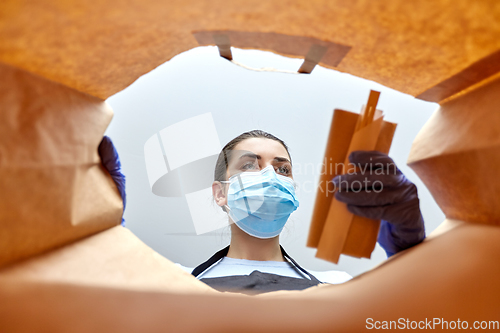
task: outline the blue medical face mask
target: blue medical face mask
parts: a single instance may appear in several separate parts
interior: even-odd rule
[[[276,237],[281,232],[291,213],[299,207],[299,202],[295,193],[295,183],[291,178],[276,174],[274,170],[273,166],[269,166],[259,172],[246,172],[240,173],[229,178],[229,181],[223,182],[230,184],[228,189],[227,200],[228,213],[230,217],[239,228],[248,234],[255,237],[263,239]]]

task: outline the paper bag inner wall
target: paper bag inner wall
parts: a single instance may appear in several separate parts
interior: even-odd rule
[[[500,104],[500,78],[454,99],[442,105],[419,133],[413,144],[408,161],[409,166],[415,171],[425,184],[444,213],[448,218],[472,222],[500,225],[500,206],[497,201],[500,196],[500,113],[498,109]]]
[[[229,295],[225,293],[207,293],[203,295],[182,295],[170,293],[142,292],[120,289],[49,283],[0,280],[0,324],[3,332],[161,332],[165,331],[178,332],[359,332],[366,330],[367,319],[395,321],[402,317],[416,322],[432,318],[438,318],[448,321],[468,321],[471,328],[473,321],[497,321],[499,312],[500,287],[498,283],[498,263],[500,259],[500,229],[495,227],[465,223],[450,232],[420,244],[376,269],[343,284],[316,287],[301,291],[284,291],[264,297]]]
[[[471,1],[465,0],[403,1],[399,0],[369,1],[322,0],[316,1],[299,0],[281,1],[216,0],[210,1],[190,0],[178,1],[130,0],[126,2],[115,0],[93,2],[46,0],[3,0],[0,4],[0,61],[22,68],[68,86],[104,99],[128,86],[139,77],[180,53],[199,46],[192,32],[222,30],[277,34],[308,37],[352,47],[340,64],[328,62],[328,57],[319,61],[321,65],[380,83],[397,90],[416,96],[500,49],[500,3],[496,0]],[[284,45],[276,45],[273,50],[280,50]],[[303,49],[304,58],[310,49]],[[499,61],[492,61],[489,65],[495,65]]]
[[[158,291],[176,293],[188,293],[205,292],[219,293],[154,251],[141,241],[129,230],[119,225],[68,245],[4,268],[0,270],[0,280],[25,281],[52,283],[62,283],[143,291]]]
[[[9,66],[0,63],[0,150],[0,266],[41,252],[111,227],[120,223],[123,208],[120,196],[112,180],[101,164],[97,149],[106,128],[112,117],[112,110],[101,100]]]

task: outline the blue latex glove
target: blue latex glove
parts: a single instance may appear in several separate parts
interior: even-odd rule
[[[125,175],[121,173],[121,165],[119,157],[117,152],[111,140],[108,136],[104,136],[98,148],[98,151],[104,166],[110,174],[116,185],[121,196],[123,201],[123,205],[124,209],[126,204],[125,181]],[[125,226],[125,221],[122,216],[122,226]]]
[[[404,176],[402,172],[397,168],[393,160],[385,154],[375,151],[355,151],[350,154],[349,159],[350,163],[355,164],[357,169],[355,173],[351,172],[334,178],[333,181],[337,189],[335,195],[336,199],[347,204],[348,210],[354,214],[372,219],[382,219],[378,237],[378,241],[389,256],[419,243],[425,238],[425,228],[419,205],[419,201],[416,186]],[[352,169],[350,164],[346,170]]]

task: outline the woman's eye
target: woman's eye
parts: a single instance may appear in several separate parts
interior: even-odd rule
[[[281,166],[276,169],[276,172],[282,175],[289,176],[291,172],[291,169],[286,165],[282,166]]]
[[[250,162],[246,162],[248,163],[243,164],[240,169],[245,170],[251,170],[255,169],[255,164]]]

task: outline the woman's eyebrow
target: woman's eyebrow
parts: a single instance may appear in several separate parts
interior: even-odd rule
[[[254,154],[254,153],[249,152],[247,153],[242,154],[239,158],[240,159],[248,157],[256,159],[261,159],[261,156],[259,155]]]
[[[260,160],[261,158],[261,156],[250,152],[248,152],[243,154],[238,158],[240,159],[249,157],[252,158]],[[287,162],[291,164],[290,160],[286,158],[282,157],[275,157],[273,160],[277,162]]]
[[[290,160],[286,158],[282,157],[275,157],[274,160],[278,162],[287,162],[291,164]]]

